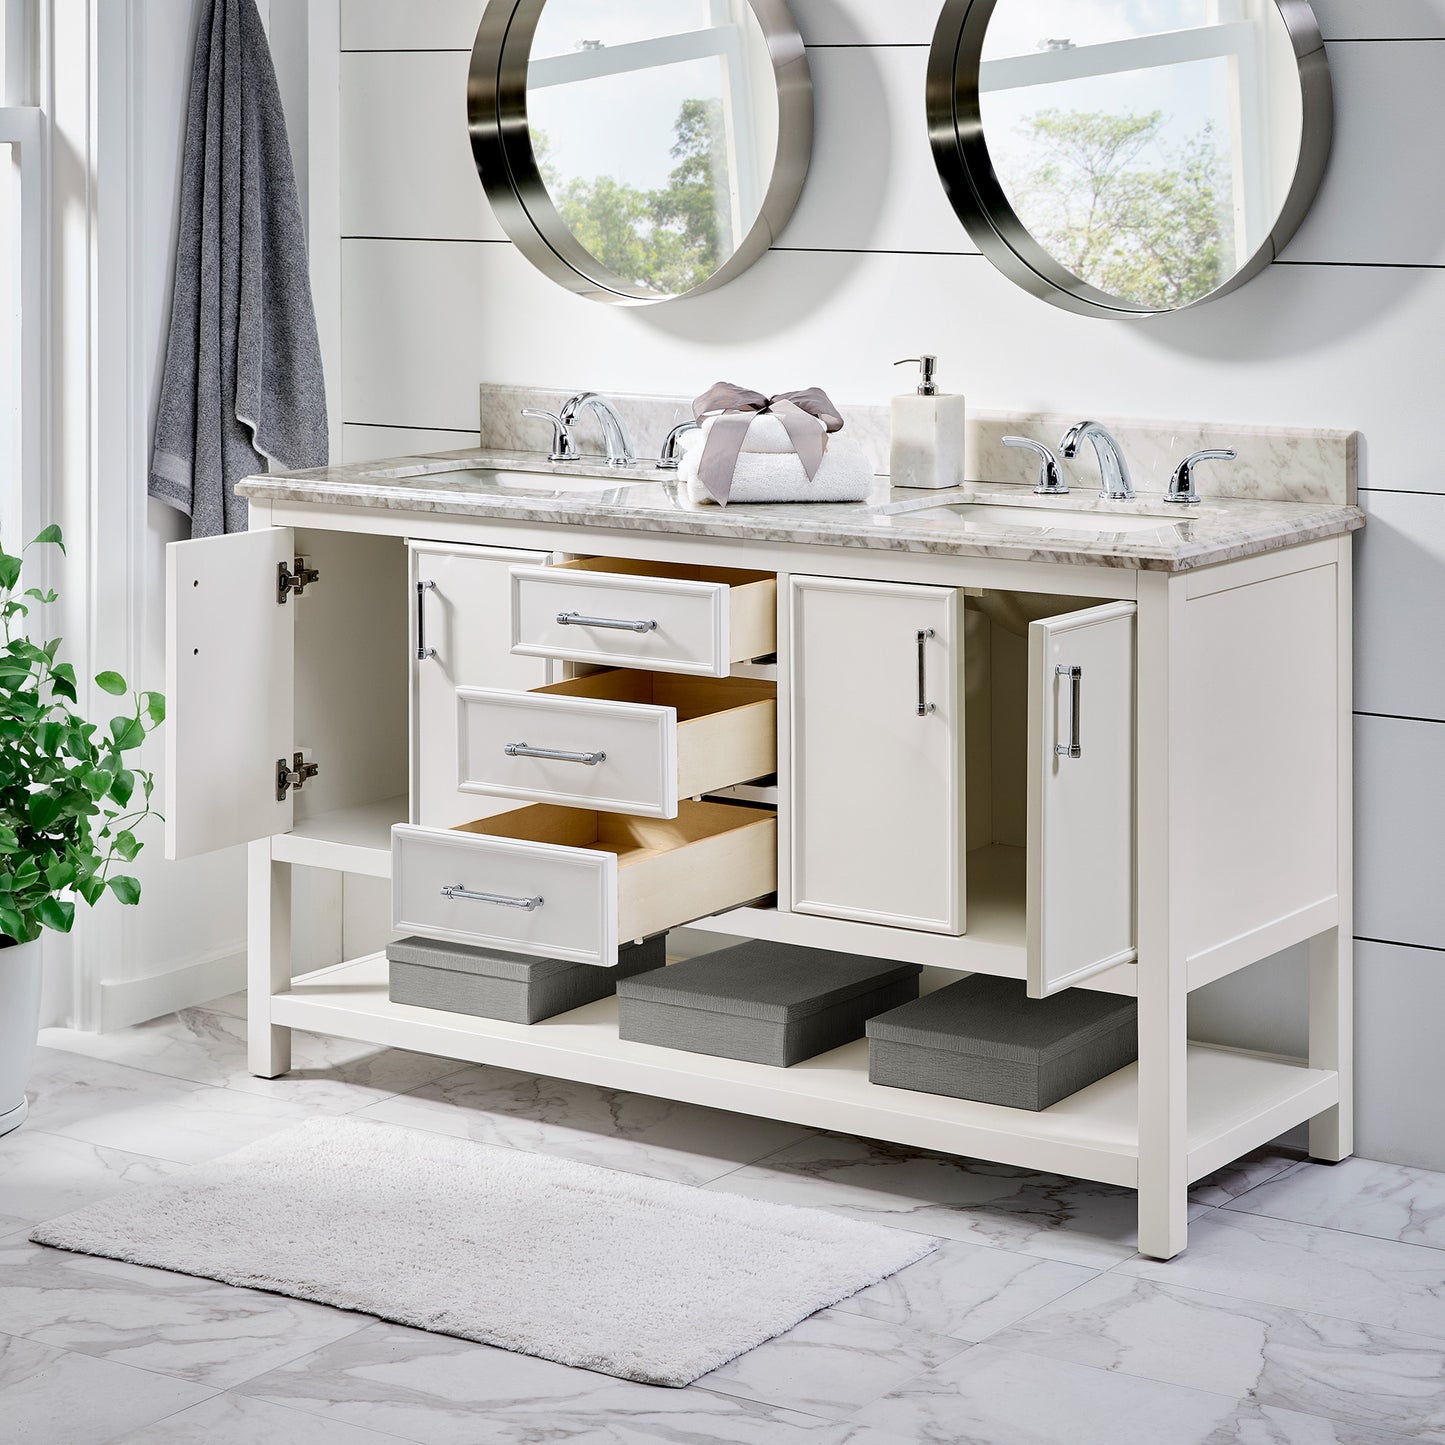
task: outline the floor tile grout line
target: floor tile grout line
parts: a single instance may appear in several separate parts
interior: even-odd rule
[[[187,1403],[157,1418],[138,1426],[133,1430],[128,1430],[114,1441],[111,1445],[126,1445],[126,1441],[149,1440],[149,1432],[199,1406],[209,1403],[218,1396],[227,1393],[223,1390],[218,1389],[204,1399]]]
[[[1435,1245],[1383,1235],[1348,1229],[1312,1220],[1302,1220],[1280,1215],[1273,1215],[1257,1209],[1244,1209],[1236,1207],[1237,1201],[1218,1212],[1271,1221],[1304,1229],[1318,1229],[1342,1236],[1411,1248],[1426,1250],[1433,1254],[1445,1255],[1445,1244]]]
[[[239,1386],[227,1388],[219,1393],[285,1410],[292,1415],[320,1423],[328,1418],[318,1412],[310,1411],[286,1401],[268,1396],[246,1394],[240,1386],[251,1382],[240,1382]],[[359,1425],[351,1421],[346,1421],[347,1429],[362,1431],[375,1436],[378,1441],[396,1442],[400,1445],[421,1445],[418,1441],[406,1436],[401,1436],[366,1425]],[[118,1445],[126,1445],[123,1439]]]

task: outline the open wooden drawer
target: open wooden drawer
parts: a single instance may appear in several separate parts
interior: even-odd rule
[[[774,812],[730,805],[688,801],[674,820],[643,819],[547,805],[532,806],[446,830],[399,825],[393,829],[393,927],[409,934],[606,967],[616,965],[618,946],[755,900],[776,890],[777,821]]]
[[[587,663],[718,677],[727,676],[733,663],[770,655],[776,650],[776,578],[771,574],[700,566],[592,557],[549,566],[512,568],[512,651],[519,654],[572,660]]]
[[[528,691],[457,687],[458,788],[469,793],[664,818],[678,816],[679,800],[772,774],[776,766],[776,685],[743,678],[684,677],[626,670],[609,670]]]

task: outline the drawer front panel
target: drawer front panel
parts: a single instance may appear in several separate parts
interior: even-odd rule
[[[468,793],[658,817],[675,817],[677,812],[676,710],[671,707],[489,689],[458,688],[458,784]]]
[[[617,933],[617,859],[601,851],[400,825],[393,829],[393,925],[397,931],[476,946],[493,947],[605,967],[615,962]],[[491,902],[444,892],[458,888],[511,901]],[[532,908],[521,906],[522,901],[542,900]]]
[[[519,568],[512,570],[512,651],[517,654],[697,675],[726,676],[730,670],[730,588],[723,583],[583,572],[564,568]]]

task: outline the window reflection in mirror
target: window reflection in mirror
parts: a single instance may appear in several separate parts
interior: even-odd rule
[[[1160,311],[1185,306],[1225,284],[1267,241],[1288,195],[1299,161],[1303,111],[1296,57],[1275,0],[998,0],[984,40],[979,99],[990,159],[1013,211],[1039,244],[1080,279],[1116,297]]]
[[[771,58],[760,25],[746,0],[547,0],[536,30],[528,66],[527,104],[532,146],[551,201],[571,233],[599,261],[637,288],[663,297],[685,292],[707,280],[731,257],[760,216],[777,149],[778,101]]]

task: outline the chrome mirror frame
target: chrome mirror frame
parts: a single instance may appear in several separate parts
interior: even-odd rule
[[[1310,0],[1274,0],[1288,31],[1297,61],[1303,106],[1300,152],[1290,189],[1270,236],[1225,284],[1181,307],[1163,310],[1136,305],[1096,288],[1068,271],[1032,236],[1013,209],[992,165],[982,123],[979,86],[984,38],[998,0],[945,0],[928,59],[926,100],[929,131],[935,162],[950,202],[976,244],[995,267],[1032,295],[1080,315],[1121,319],[1177,314],[1217,299],[1243,286],[1274,260],[1292,238],[1313,204],[1327,167],[1333,136],[1333,86],[1323,39]]]
[[[687,291],[666,295],[642,290],[614,273],[578,242],[557,211],[543,181],[531,143],[527,104],[527,75],[533,40],[546,0],[489,0],[476,36],[468,79],[468,122],[473,155],[485,192],[504,231],[533,265],[566,289],[595,301],[621,305],[653,305],[705,293],[734,279],[764,255],[793,213],[808,172],[813,145],[814,109],[811,75],[803,40],[785,0],[747,0],[762,29],[772,61],[778,97],[778,142],[772,171],[760,214],[733,254],[705,281]]]

